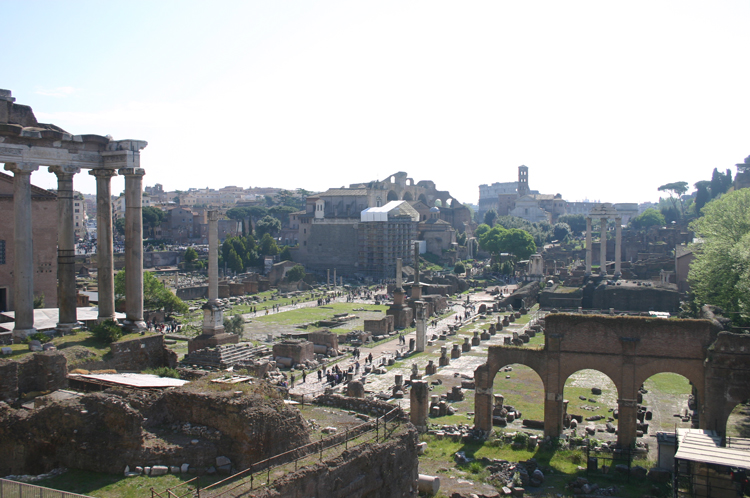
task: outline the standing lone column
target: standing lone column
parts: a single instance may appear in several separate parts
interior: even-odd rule
[[[209,279],[208,296],[209,303],[215,304],[218,300],[218,252],[219,248],[218,239],[218,211],[208,211],[208,225],[209,247],[209,262],[208,275]]]
[[[616,233],[615,248],[615,277],[621,277],[621,253],[622,247],[621,249],[622,240],[621,242],[622,234],[622,218],[615,218]]]
[[[74,210],[73,176],[80,172],[80,168],[73,166],[54,166],[47,169],[57,176],[58,186],[58,240],[57,273],[58,283],[57,287],[59,316],[56,329],[64,335],[71,332],[77,322],[75,264],[75,238],[73,208]]]
[[[14,343],[20,343],[28,336],[37,332],[34,327],[33,284],[34,267],[33,260],[33,246],[31,188],[30,176],[32,172],[38,170],[39,165],[34,163],[6,163],[4,168],[14,173],[13,192],[14,222],[14,290],[15,325],[12,334]]]
[[[143,232],[142,209],[142,178],[146,172],[141,168],[122,168],[117,172],[125,177],[125,202],[126,206],[125,223],[125,292],[126,318],[123,324],[125,330],[129,332],[142,332],[147,328],[143,318]]]
[[[89,174],[96,177],[97,191],[97,242],[98,290],[98,322],[100,323],[106,320],[115,320],[114,272],[113,257],[112,211],[111,198],[111,178],[117,174],[114,170],[104,169],[89,170]]]
[[[607,275],[606,262],[607,236],[606,230],[607,222],[607,218],[602,217],[600,220],[601,225],[600,234],[600,275]]]
[[[590,276],[592,272],[592,220],[589,216],[586,219],[586,276]]]

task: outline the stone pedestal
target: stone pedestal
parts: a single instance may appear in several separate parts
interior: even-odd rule
[[[427,428],[427,422],[429,411],[429,384],[425,381],[413,381],[410,392],[410,422],[415,425],[420,432],[425,432]]]
[[[428,364],[425,368],[425,375],[432,375],[436,373],[437,373],[437,367],[434,363],[433,360],[429,360]]]
[[[416,340],[415,351],[420,352],[425,351],[426,343],[426,328],[425,307],[425,303],[421,302],[415,302],[417,312],[416,321]]]
[[[353,380],[347,384],[347,396],[354,398],[364,398],[365,392],[364,386],[361,381]]]
[[[461,346],[462,353],[463,352],[467,352],[471,351],[471,349],[470,338],[466,337],[464,338],[464,342]]]
[[[471,339],[471,345],[474,346],[479,346],[480,344],[480,340],[479,331],[474,331],[474,334],[472,338]]]
[[[13,190],[14,224],[13,242],[14,246],[13,290],[14,294],[15,324],[12,334],[14,342],[20,343],[28,336],[37,332],[34,327],[33,300],[33,278],[34,274],[31,194],[31,172],[38,170],[38,164],[30,163],[5,163],[5,169],[14,172]]]
[[[492,380],[489,375],[488,366],[485,364],[478,366],[474,373],[475,389],[475,417],[474,421],[475,427],[489,433],[492,429],[492,413],[493,409],[492,396]]]
[[[451,359],[456,359],[460,358],[462,353],[461,348],[459,344],[454,343],[451,352],[451,356],[450,354]]]

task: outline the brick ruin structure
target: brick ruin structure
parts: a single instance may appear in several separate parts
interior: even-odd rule
[[[551,314],[546,319],[544,349],[530,349],[505,346],[489,346],[487,362],[475,369],[475,426],[488,432],[492,429],[493,393],[492,387],[495,376],[505,365],[520,364],[528,366],[538,374],[544,386],[544,436],[558,437],[562,434],[564,413],[563,391],[567,378],[581,369],[597,370],[607,375],[617,387],[619,417],[618,442],[623,448],[631,445],[636,441],[638,389],[648,378],[658,373],[668,372],[680,374],[691,382],[696,397],[700,428],[713,430],[725,435],[728,416],[736,405],[750,398],[750,335],[725,332],[715,320],[671,320],[642,317],[614,317],[599,315]]]

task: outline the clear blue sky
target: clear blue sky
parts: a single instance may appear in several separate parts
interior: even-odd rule
[[[161,183],[169,190],[193,187],[264,186],[318,190],[382,178],[402,170],[418,181],[428,179],[463,202],[477,202],[479,184],[515,180],[521,163],[530,167],[530,186],[544,193],[560,193],[568,200],[590,199],[615,202],[640,202],[658,199],[657,187],[667,182],[709,180],[712,168],[731,169],[750,154],[750,1],[603,1],[336,1],[24,1],[2,1],[0,88],[11,89],[18,103],[31,105],[40,121],[53,123],[75,134],[90,133],[149,141],[141,156],[147,185]],[[94,193],[93,177],[77,175],[76,189]],[[54,188],[54,176],[44,172],[33,174],[33,183]],[[112,191],[122,190],[122,179],[117,179]]]

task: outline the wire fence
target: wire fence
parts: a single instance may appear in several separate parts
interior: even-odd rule
[[[49,488],[34,485],[10,480],[0,479],[0,498],[91,498],[87,496]]]
[[[313,463],[342,450],[347,450],[372,441],[381,442],[389,438],[401,425],[401,408],[394,408],[390,412],[355,427],[253,464],[247,469],[205,487],[200,488],[197,477],[161,492],[151,489],[151,498],[183,498],[188,497],[209,498],[229,497],[233,492],[238,493],[261,488],[271,484],[273,475],[283,468],[284,474],[296,471],[300,468]],[[195,487],[190,488],[191,482]]]

